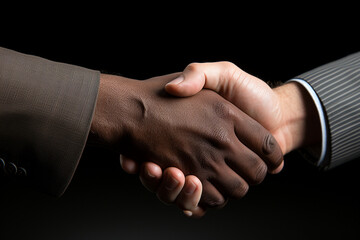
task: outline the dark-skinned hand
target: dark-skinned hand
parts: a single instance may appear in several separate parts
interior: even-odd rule
[[[194,175],[199,178],[203,186],[203,190],[200,205],[204,207],[218,207],[224,205],[227,197],[240,198],[245,195],[250,184],[258,184],[263,180],[269,168],[275,169],[282,163],[282,152],[276,141],[268,131],[258,123],[226,100],[211,90],[205,90],[191,97],[185,98],[179,98],[168,95],[163,89],[166,84],[179,74],[171,74],[143,81],[139,81],[111,75],[101,75],[99,95],[91,128],[91,132],[103,142],[117,150],[125,156],[140,162],[153,162],[157,164],[163,169],[171,167],[179,168],[186,175]]]

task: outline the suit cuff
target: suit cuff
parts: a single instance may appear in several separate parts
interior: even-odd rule
[[[95,107],[98,92],[100,77],[99,72],[72,65],[52,61],[35,56],[20,53],[0,47],[0,157],[25,169],[27,173],[27,181],[47,192],[58,196],[62,195],[69,184],[74,174],[86,143]]]
[[[307,153],[311,155],[313,159],[317,159],[315,161],[315,165],[318,166],[322,166],[322,165],[324,161],[327,149],[327,140],[328,136],[327,129],[327,124],[325,118],[325,114],[322,105],[318,96],[314,90],[309,83],[308,83],[304,80],[297,78],[287,81],[290,82],[296,82],[300,84],[307,90],[314,102],[319,116],[321,126],[322,138],[322,142],[320,147],[320,151],[312,147],[306,149]]]

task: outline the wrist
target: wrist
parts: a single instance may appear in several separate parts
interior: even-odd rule
[[[291,83],[285,84],[280,87],[273,89],[278,98],[279,98],[283,115],[282,124],[282,130],[286,144],[286,153],[296,149],[317,144],[321,144],[321,130],[319,117],[314,103],[310,95],[304,87],[300,84],[292,81]]]
[[[134,109],[129,103],[131,100],[131,86],[138,81],[118,76],[102,74],[101,73],[99,90],[95,110],[90,129],[90,137],[91,141],[104,145],[112,147],[118,150],[126,134],[126,129],[128,129],[131,122],[130,116],[134,115],[130,113],[137,109]]]

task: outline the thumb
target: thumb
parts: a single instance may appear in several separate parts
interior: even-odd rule
[[[180,75],[175,79],[170,82],[165,86],[165,90],[169,93],[176,96],[181,97],[188,97],[196,94],[203,89],[204,86],[206,81],[205,74],[199,69],[193,66],[197,64],[189,64],[185,69],[181,75]]]
[[[240,69],[232,63],[228,62],[215,62],[213,63],[192,63],[188,65],[185,69],[182,74],[172,81],[165,86],[165,90],[169,93],[176,96],[182,97],[186,97],[194,95],[200,91],[204,88],[210,89],[219,93],[220,90],[227,90],[231,89],[230,83],[237,82],[233,79],[235,74],[228,74],[236,71]],[[230,75],[232,79],[227,79],[224,75]]]

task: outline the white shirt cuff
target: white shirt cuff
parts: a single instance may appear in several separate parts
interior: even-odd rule
[[[327,145],[327,128],[326,124],[325,115],[322,105],[318,96],[314,90],[309,83],[308,84],[305,80],[299,79],[292,79],[287,82],[296,82],[300,84],[308,91],[314,102],[316,106],[318,113],[321,125],[322,138],[321,149],[319,159],[317,163],[316,164],[317,166],[321,166],[325,158],[326,151]]]

